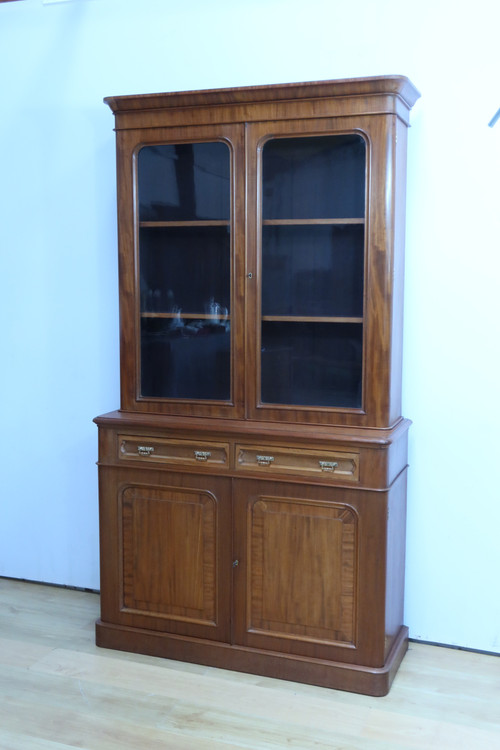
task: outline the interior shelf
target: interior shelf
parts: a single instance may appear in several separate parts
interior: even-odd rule
[[[183,319],[206,320],[212,320],[218,322],[222,320],[225,321],[230,319],[230,315],[205,314],[191,313],[186,313],[182,312],[141,312],[141,318],[148,318],[177,319],[175,318]]]
[[[263,225],[279,226],[282,225],[286,226],[299,225],[364,225],[365,221],[365,218],[317,218],[315,219],[266,219],[261,221]]]
[[[204,220],[170,221],[159,221],[140,221],[138,225],[142,228],[181,227],[199,227],[222,226],[230,226],[230,222],[227,220]]]
[[[283,316],[279,315],[264,315],[261,319],[262,321],[273,322],[293,322],[324,323],[363,323],[363,317],[325,316],[299,316],[287,315]]]

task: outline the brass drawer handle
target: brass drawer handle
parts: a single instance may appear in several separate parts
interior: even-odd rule
[[[194,452],[194,456],[197,461],[202,462],[206,462],[211,456],[211,452],[209,451],[203,451],[195,450]]]
[[[329,472],[333,472],[338,466],[338,462],[332,461],[324,461],[320,460],[319,463],[320,466],[322,471]]]
[[[154,447],[150,446],[146,446],[138,445],[137,450],[138,454],[142,456],[150,456],[154,451]]]
[[[256,460],[259,466],[269,466],[273,461],[274,463],[274,458],[273,456],[263,455],[256,455]]]

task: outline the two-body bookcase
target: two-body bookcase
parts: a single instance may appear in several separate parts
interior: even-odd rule
[[[401,417],[402,312],[405,220],[406,141],[409,111],[419,94],[403,76],[112,98],[106,100],[115,115],[117,143],[121,358],[121,410],[98,417],[101,550],[101,617],[97,624],[97,644],[376,695],[386,694],[408,644],[403,615],[408,421]]]

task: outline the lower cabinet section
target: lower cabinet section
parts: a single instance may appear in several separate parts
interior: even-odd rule
[[[388,489],[380,490],[312,485],[268,479],[188,474],[162,469],[100,465],[101,574],[101,618],[97,624],[97,645],[174,658],[375,695],[385,695],[406,649],[407,629],[402,626],[405,505],[405,470]]]

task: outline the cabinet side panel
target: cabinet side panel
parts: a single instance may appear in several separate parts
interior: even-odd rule
[[[101,619],[112,623],[120,607],[119,594],[121,587],[119,576],[120,548],[115,496],[115,489],[111,473],[101,466],[99,470],[99,517],[100,539],[100,601]],[[110,434],[108,431],[99,430],[99,443],[103,444]]]
[[[126,132],[118,132],[116,144],[117,162],[117,192],[119,268],[120,312],[120,380],[121,408],[126,410],[131,407],[135,399],[135,387],[137,376],[136,342],[138,337],[136,325],[134,301],[135,285],[134,223],[135,213],[133,191],[133,168],[132,153],[135,143],[133,134]]]
[[[388,501],[387,546],[386,589],[386,634],[385,645],[386,657],[389,652],[403,625],[404,609],[405,550],[406,526],[406,497],[407,471],[404,470],[389,492]]]
[[[365,300],[365,402],[368,419],[367,424],[383,427],[389,425],[389,376],[391,365],[391,325],[393,245],[392,233],[393,209],[392,176],[393,135],[390,121],[386,118],[373,118],[369,132],[370,142],[369,184],[368,199],[368,246]]]
[[[394,218],[394,254],[392,278],[393,290],[392,318],[391,322],[392,352],[390,378],[390,395],[389,399],[390,421],[394,422],[401,415],[402,383],[404,288],[405,249],[406,205],[407,126],[395,117],[394,124],[396,139],[393,172],[394,191],[393,196],[394,206],[393,210]]]

